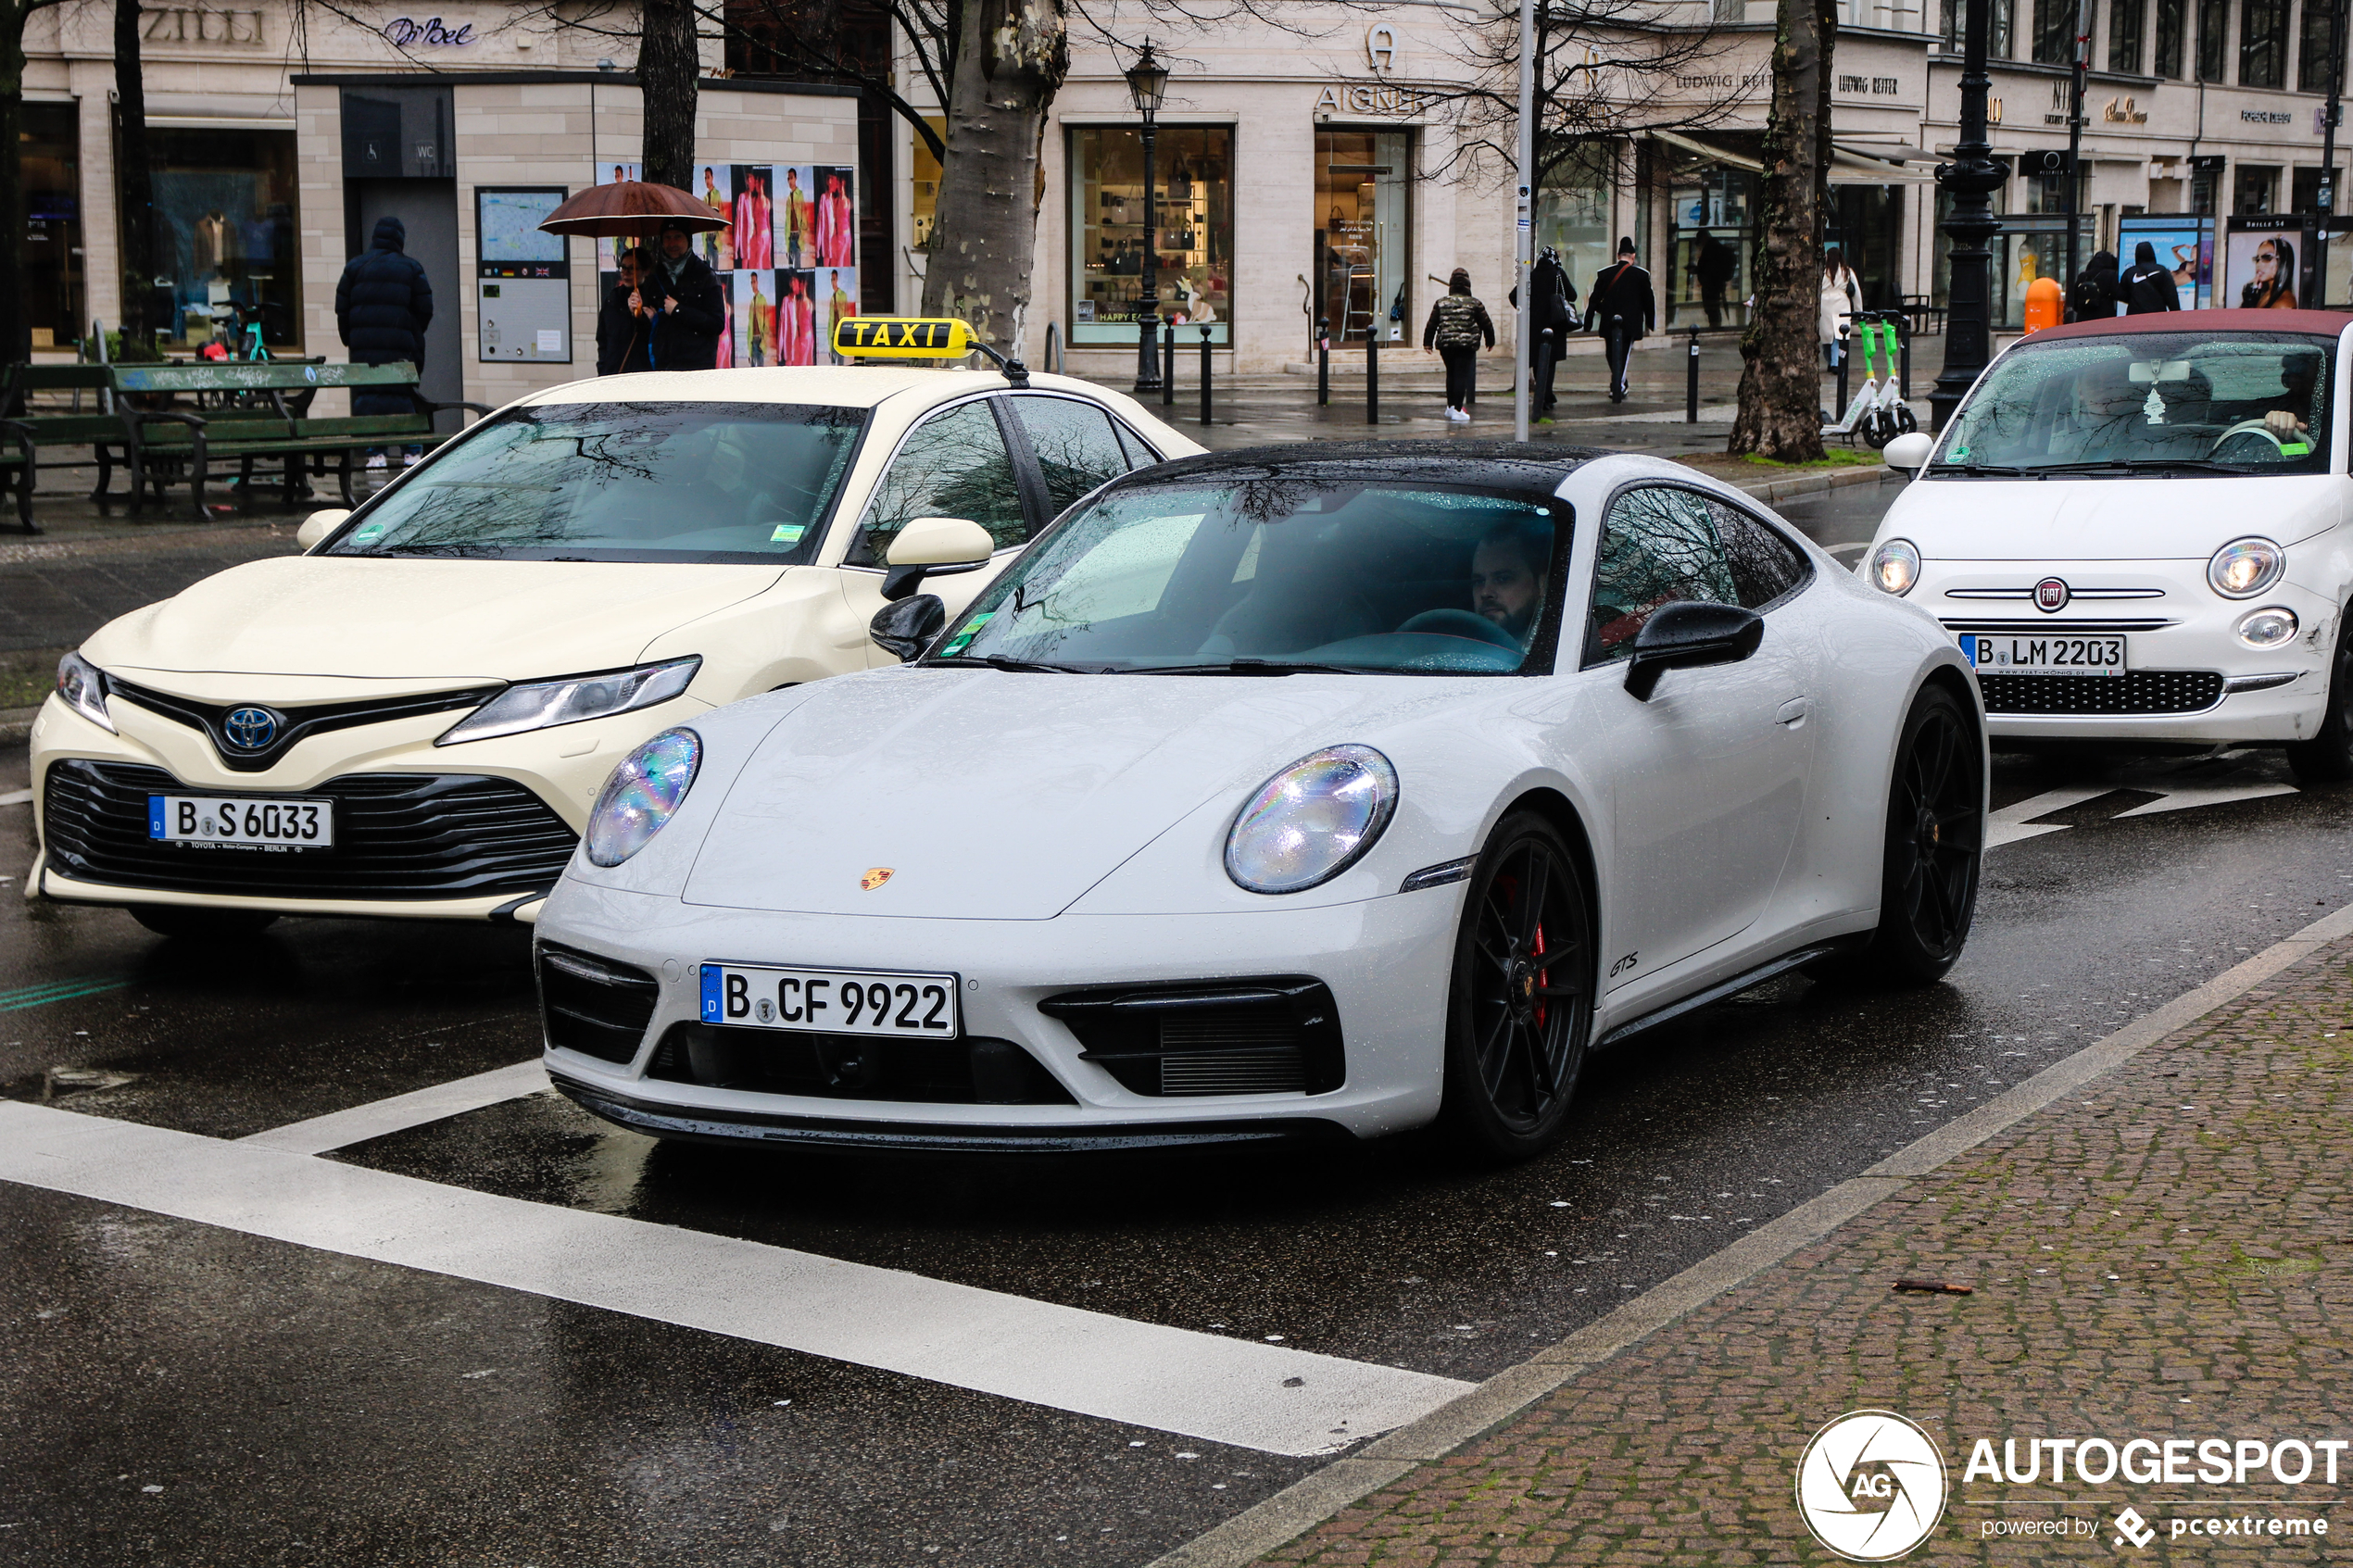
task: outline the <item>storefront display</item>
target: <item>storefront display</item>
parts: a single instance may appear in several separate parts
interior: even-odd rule
[[[274,351],[298,344],[300,317],[295,132],[149,127],[155,221],[149,319],[162,347],[191,350],[259,324],[263,343]]]
[[[1145,208],[1140,131],[1135,127],[1077,128],[1069,132],[1072,255],[1069,340],[1074,345],[1134,343],[1141,292]],[[1157,296],[1162,318],[1183,325],[1210,326],[1212,344],[1226,345],[1232,309],[1233,131],[1227,127],[1161,126],[1155,135]]]
[[[23,256],[26,317],[35,348],[69,345],[85,330],[82,307],[82,250],[77,127],[73,104],[27,103],[20,105],[21,175],[27,220]]]
[[[1742,169],[1680,158],[1669,172],[1672,240],[1665,269],[1661,324],[1669,329],[1746,325],[1755,176]]]
[[[1413,142],[1408,132],[1320,132],[1316,138],[1316,190],[1317,316],[1330,323],[1334,345],[1360,345],[1376,332],[1383,343],[1403,342],[1414,319],[1410,292],[1410,203]]]

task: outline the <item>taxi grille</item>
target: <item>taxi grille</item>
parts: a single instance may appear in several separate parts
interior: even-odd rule
[[[44,821],[50,869],[72,880],[136,888],[272,897],[390,900],[472,897],[537,892],[554,886],[572,853],[577,835],[535,794],[512,781],[475,775],[353,774],[294,793],[333,801],[335,845],[332,850],[297,854],[194,849],[149,840],[147,797],[152,793],[232,794],[191,787],[158,768],[68,759],[52,763],[44,779]]]
[[[2224,692],[2224,678],[2220,672],[2134,671],[2122,677],[1981,674],[1979,678],[1986,711],[1992,714],[2043,715],[2107,714],[2182,714],[2200,712],[2218,705]]]

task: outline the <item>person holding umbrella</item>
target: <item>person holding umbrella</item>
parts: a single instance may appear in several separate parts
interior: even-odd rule
[[[662,224],[660,238],[661,250],[646,292],[659,299],[650,343],[653,368],[659,370],[708,370],[715,366],[718,341],[727,310],[717,281],[710,267],[693,253],[691,232],[686,223],[672,219]]]

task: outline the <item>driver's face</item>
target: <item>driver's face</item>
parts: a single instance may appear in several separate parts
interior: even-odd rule
[[[1504,544],[1482,543],[1475,552],[1471,579],[1473,610],[1516,636],[1524,636],[1543,596],[1545,579],[1541,574],[1531,570],[1517,548]]]

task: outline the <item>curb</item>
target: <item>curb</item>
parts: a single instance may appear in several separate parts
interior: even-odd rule
[[[1882,466],[1857,466],[1849,468],[1738,484],[1746,493],[1769,503],[1804,495],[1881,482],[1894,471]]]
[[[0,745],[29,743],[31,728],[40,709],[37,706],[10,709],[0,709]]]
[[[2154,1044],[2245,994],[2330,942],[2353,935],[2353,904],[2301,929],[2199,986],[2068,1057],[1779,1218],[1421,1419],[1397,1429],[1149,1563],[1146,1568],[1243,1568],[1423,1463],[1446,1458],[1594,1366],[1831,1233],[1917,1179],[1931,1175],[1990,1138],[2121,1065]]]

